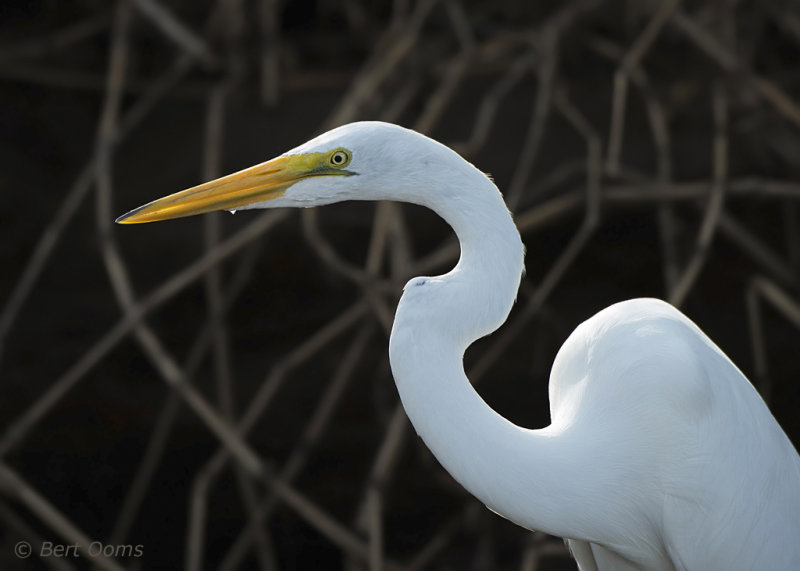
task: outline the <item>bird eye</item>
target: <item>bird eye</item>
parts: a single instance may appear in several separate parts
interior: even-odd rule
[[[330,156],[329,161],[331,166],[339,168],[346,166],[350,162],[351,158],[349,151],[342,149],[336,149]]]

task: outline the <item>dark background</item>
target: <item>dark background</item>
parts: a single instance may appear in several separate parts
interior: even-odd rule
[[[273,157],[331,126],[358,119],[386,119],[417,129],[453,146],[494,178],[512,205],[527,245],[527,274],[508,325],[468,350],[466,367],[481,394],[499,413],[526,427],[549,423],[546,387],[550,362],[574,326],[614,301],[649,295],[673,301],[704,330],[755,383],[795,445],[800,441],[800,348],[798,161],[800,154],[800,7],[787,1],[645,2],[406,1],[138,0],[112,2],[51,0],[0,4],[0,185],[2,192],[0,256],[0,568],[89,568],[91,563],[129,568],[358,569],[392,565],[431,569],[574,569],[559,541],[519,529],[486,510],[452,481],[413,433],[399,407],[386,356],[388,329],[401,286],[412,275],[446,271],[458,258],[454,238],[441,220],[419,207],[349,203],[308,212],[219,214],[133,228],[113,226],[113,218],[149,200]],[[116,559],[15,557],[19,542],[142,546],[143,556]],[[247,523],[264,503],[273,503],[254,543],[240,540]],[[243,450],[232,428],[253,404],[257,409]],[[295,471],[276,486],[267,472],[287,470]]]

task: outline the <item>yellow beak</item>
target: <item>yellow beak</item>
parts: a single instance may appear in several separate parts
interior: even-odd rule
[[[133,210],[119,217],[115,222],[123,224],[145,223],[195,215],[220,210],[231,210],[253,203],[267,201],[282,196],[289,187],[300,180],[312,176],[354,174],[348,171],[331,167],[326,164],[326,153],[308,153],[295,155],[285,155],[255,166],[194,187],[156,200]]]

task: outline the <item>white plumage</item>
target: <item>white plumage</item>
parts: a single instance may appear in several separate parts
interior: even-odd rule
[[[432,208],[453,227],[461,244],[461,257],[455,268],[443,276],[414,278],[407,283],[397,310],[390,343],[391,366],[404,407],[419,435],[453,477],[493,510],[522,526],[566,538],[581,570],[800,570],[800,457],[752,385],[710,339],[676,308],[656,299],[635,299],[610,306],[578,326],[559,351],[551,372],[549,391],[552,424],[537,431],[518,427],[493,411],[475,391],[463,371],[463,352],[474,341],[501,326],[512,308],[523,270],[524,245],[497,188],[483,173],[446,147],[416,132],[380,122],[362,122],[339,127],[267,163],[156,201],[120,217],[120,222],[146,222],[220,209],[304,207],[348,200],[399,200]]]

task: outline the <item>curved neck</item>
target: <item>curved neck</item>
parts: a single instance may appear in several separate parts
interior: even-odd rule
[[[584,496],[571,488],[566,460],[559,453],[562,437],[551,428],[529,430],[513,424],[492,410],[473,388],[463,370],[463,352],[476,339],[491,332],[504,322],[513,304],[521,277],[524,249],[517,230],[499,192],[490,181],[481,175],[482,182],[477,179],[470,181],[470,195],[454,201],[447,193],[429,193],[446,198],[426,204],[446,220],[458,234],[462,250],[458,265],[448,274],[434,278],[416,278],[407,285],[398,307],[390,343],[390,355],[393,372],[403,405],[415,429],[440,462],[456,480],[491,509],[523,526],[558,535],[575,536],[575,523],[564,521],[565,514],[580,513],[581,509],[569,509]]]

